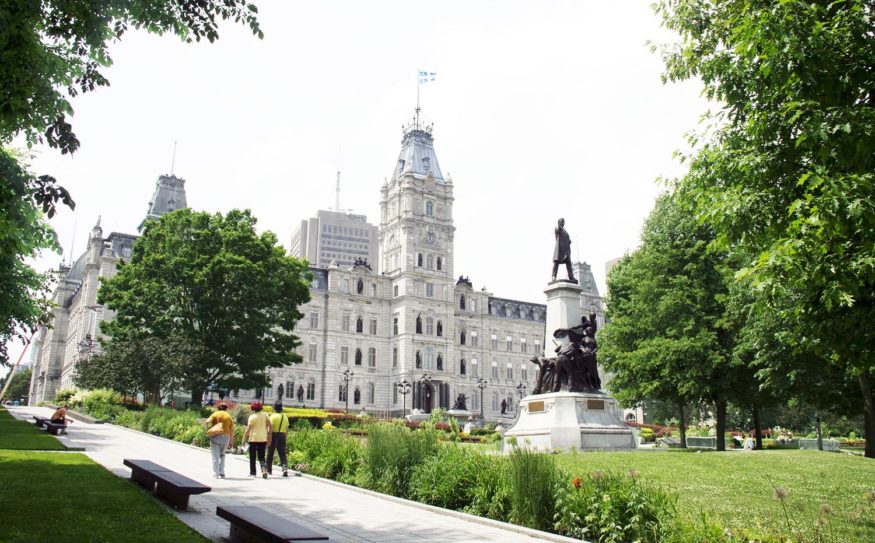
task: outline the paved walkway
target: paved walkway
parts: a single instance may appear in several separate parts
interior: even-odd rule
[[[224,541],[229,532],[229,524],[215,515],[216,505],[257,505],[329,536],[332,542],[476,542],[487,541],[518,542],[553,541],[569,542],[574,540],[402,500],[307,476],[283,478],[275,473],[269,480],[248,478],[248,456],[226,456],[226,480],[213,479],[209,451],[108,424],[96,425],[77,421],[68,427],[68,434],[59,438],[69,447],[83,447],[90,458],[121,477],[130,477],[130,470],[123,466],[123,458],[148,459],[212,487],[212,492],[190,497],[189,512],[176,512],[181,520],[214,541]],[[32,415],[50,416],[51,409],[39,407],[10,407],[9,412],[18,417],[30,421]]]

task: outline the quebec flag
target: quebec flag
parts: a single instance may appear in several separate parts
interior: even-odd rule
[[[421,70],[418,72],[419,76],[419,83],[421,84],[426,83],[430,81],[435,81],[436,75],[438,75],[434,72],[423,71]]]

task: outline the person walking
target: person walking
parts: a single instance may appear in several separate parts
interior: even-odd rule
[[[273,460],[275,451],[278,451],[280,463],[282,467],[282,477],[288,477],[288,462],[286,450],[287,439],[287,435],[289,424],[288,416],[283,412],[283,405],[280,400],[273,405],[274,413],[270,417],[272,432],[272,436],[267,457],[267,470],[269,475],[272,475]]]
[[[255,400],[250,405],[250,409],[253,413],[249,417],[246,429],[244,433],[243,440],[244,444],[249,443],[249,449],[250,477],[256,478],[256,455],[261,468],[262,477],[266,479],[268,475],[267,467],[265,461],[266,446],[271,440],[272,429],[270,419],[267,414],[263,412],[263,405],[261,401]]]
[[[227,404],[224,402],[220,402],[217,407],[217,411],[213,412],[206,420],[213,464],[214,478],[225,478],[225,455],[227,450],[233,447],[233,430],[234,422],[231,416],[227,412]]]

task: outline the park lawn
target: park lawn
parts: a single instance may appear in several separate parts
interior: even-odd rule
[[[180,521],[151,495],[105,469],[80,453],[66,453],[15,451],[0,451],[0,541],[5,543],[43,541],[86,542],[109,542],[122,541],[128,543],[164,541],[204,543],[208,540]]]
[[[0,409],[0,449],[27,450],[65,450],[65,446],[57,439],[41,428],[37,428],[34,424],[14,418],[6,409]]]
[[[568,453],[557,455],[557,463],[572,474],[579,475],[599,470],[623,473],[635,470],[642,482],[654,484],[677,494],[679,510],[691,518],[698,518],[701,512],[712,512],[728,527],[734,530],[751,530],[752,535],[778,532],[789,533],[797,530],[813,540],[818,521],[829,521],[819,529],[832,541],[875,542],[875,460],[838,453],[797,450],[735,451],[718,452],[666,451],[607,452]],[[775,486],[790,492],[783,502],[775,497]],[[822,514],[824,506],[830,510]]]

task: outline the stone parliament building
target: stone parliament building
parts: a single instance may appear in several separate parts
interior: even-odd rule
[[[451,408],[459,395],[465,395],[468,410],[493,421],[501,416],[504,403],[507,417],[514,417],[519,392],[533,390],[536,368],[528,359],[544,350],[546,305],[497,297],[484,289],[476,290],[469,279],[455,273],[452,179],[443,176],[435,153],[431,126],[422,126],[417,119],[404,129],[400,153],[391,177],[380,188],[380,217],[376,263],[357,258],[351,265],[312,267],[311,301],[300,308],[303,316],[293,332],[300,337],[302,363],[268,370],[272,386],[263,390],[230,391],[231,401],[247,401],[261,395],[267,403],[282,398],[287,405],[366,411],[378,416],[400,416],[403,411]],[[36,347],[30,403],[51,399],[58,386],[71,386],[75,361],[91,352],[90,342],[98,333],[95,323],[113,316],[96,303],[96,276],[113,274],[116,259],[128,257],[135,236],[112,234],[105,241],[97,230],[93,231],[89,250],[68,270],[55,298],[57,305],[54,327],[41,331]],[[596,312],[602,325],[602,302],[589,264],[577,263],[574,269],[583,290],[580,302],[585,314]],[[151,219],[168,210],[166,205],[156,211],[154,201],[172,200],[174,192],[161,189],[161,176],[149,213]],[[403,395],[396,383],[410,382],[409,395]]]

